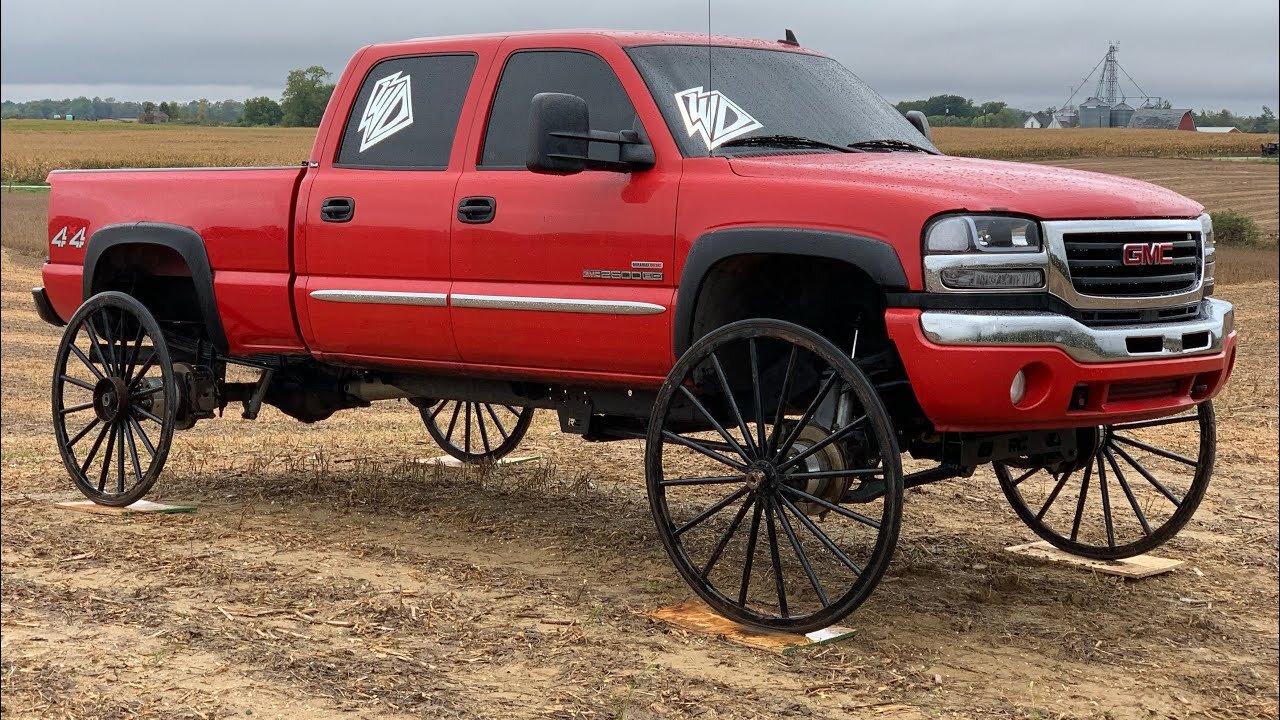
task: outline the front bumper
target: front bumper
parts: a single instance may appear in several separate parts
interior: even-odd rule
[[[1091,328],[1063,315],[1027,313],[924,311],[911,308],[891,308],[885,313],[888,332],[897,347],[920,407],[938,430],[976,432],[1068,428],[1154,418],[1174,413],[1215,396],[1230,374],[1234,361],[1235,337],[1231,304],[1211,298],[1199,318],[1192,321],[1158,325]],[[1020,370],[1027,377],[1027,392],[1017,405],[1010,400],[1010,383]]]

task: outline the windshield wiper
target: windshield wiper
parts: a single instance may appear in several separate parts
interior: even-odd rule
[[[847,147],[857,150],[877,150],[882,149],[888,151],[901,150],[918,152],[933,153],[927,149],[905,141],[890,139],[882,139],[878,140],[872,140],[850,143]]]
[[[833,143],[799,136],[777,134],[779,135],[762,135],[737,138],[723,143],[718,147],[739,147],[760,146],[783,147],[809,147],[830,149],[846,153],[858,151],[850,146],[846,147]]]

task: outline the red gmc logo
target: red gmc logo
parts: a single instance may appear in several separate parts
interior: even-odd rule
[[[1173,249],[1173,242],[1164,242],[1160,243],[1133,243],[1125,244],[1122,249],[1123,257],[1123,263],[1128,266],[1157,265],[1168,265],[1173,263],[1173,259],[1169,255]]]

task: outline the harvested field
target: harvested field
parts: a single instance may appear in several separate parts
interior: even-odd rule
[[[1224,249],[1220,295],[1236,303],[1241,342],[1235,375],[1219,402],[1219,460],[1213,486],[1192,524],[1159,554],[1188,561],[1172,574],[1133,582],[1011,556],[1000,548],[1034,539],[1011,512],[990,473],[909,491],[899,550],[876,594],[848,620],[858,635],[837,645],[789,656],[775,655],[668,628],[643,613],[689,596],[661,548],[645,503],[640,442],[591,445],[560,433],[553,414],[540,413],[522,449],[540,460],[486,471],[437,468],[415,461],[437,454],[413,408],[393,401],[304,426],[267,407],[257,422],[239,420],[238,408],[180,435],[153,499],[194,500],[197,514],[106,517],[56,510],[52,500],[73,497],[49,430],[49,373],[59,332],[36,319],[29,296],[45,246],[44,193],[4,193],[0,309],[0,505],[4,523],[0,615],[5,717],[332,717],[622,718],[933,717],[1276,718],[1278,650],[1277,361],[1276,250]],[[1170,183],[1198,181],[1200,162],[1174,172],[1157,161],[1106,160],[1087,169],[1154,173]],[[1226,197],[1242,180],[1224,175],[1216,183],[1182,189],[1198,199]]]
[[[1178,158],[1227,156],[1258,156],[1261,143],[1277,141],[1277,135],[1239,133],[1213,134],[1173,130],[1133,130],[1121,128],[1095,129],[994,129],[945,127],[934,129],[935,142],[943,152],[954,155],[995,159],[1022,160],[1085,157],[1133,157]]]

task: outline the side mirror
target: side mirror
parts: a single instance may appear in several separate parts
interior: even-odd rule
[[[573,174],[586,169],[594,169],[626,172],[653,167],[655,161],[653,149],[644,139],[640,131],[628,130],[609,132],[591,130],[587,102],[578,96],[561,93],[538,93],[531,100],[529,132],[525,165],[530,171],[547,174]],[[589,147],[592,142],[619,145],[619,160],[594,160],[589,157]]]
[[[932,141],[931,130],[927,116],[922,112],[918,110],[910,110],[905,115],[906,119],[927,139]]]

